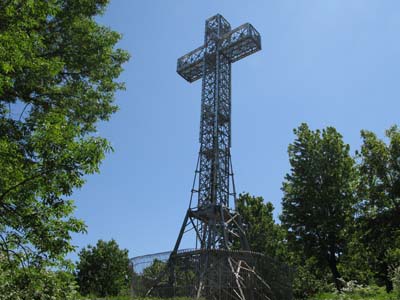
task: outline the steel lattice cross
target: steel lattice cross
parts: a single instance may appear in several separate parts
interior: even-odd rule
[[[230,157],[231,135],[231,64],[261,49],[261,39],[260,35],[251,24],[247,23],[233,30],[230,25],[221,15],[218,14],[206,20],[204,45],[178,59],[177,72],[185,79],[190,82],[203,78],[200,133],[199,172],[198,199],[197,207],[202,207],[212,205],[223,205],[229,208],[230,185],[231,165]]]
[[[200,147],[199,156],[189,209],[186,215],[179,235],[173,251],[173,256],[179,249],[180,242],[185,232],[189,231],[188,227],[192,226],[196,233],[196,249],[231,249],[234,239],[239,238],[241,242],[241,249],[250,250],[241,224],[240,217],[235,210],[231,210],[229,204],[229,198],[236,198],[230,152],[231,142],[231,64],[236,61],[261,49],[261,36],[249,22],[231,31],[231,25],[219,14],[206,20],[204,45],[178,59],[177,72],[189,82],[202,78],[202,92],[200,134]],[[193,195],[197,195],[197,204],[192,203]]]

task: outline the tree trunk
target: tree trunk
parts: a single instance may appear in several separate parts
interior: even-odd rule
[[[384,263],[383,265],[383,269],[384,277],[383,279],[385,284],[386,292],[388,293],[392,291],[393,291],[393,282],[391,280],[389,273],[389,267],[387,263]]]
[[[393,282],[392,282],[388,271],[389,267],[387,263],[382,260],[384,260],[383,255],[378,258],[378,259],[382,261],[378,268],[378,273],[376,277],[379,281],[380,283],[385,285],[386,291],[386,292],[390,293],[393,289]]]
[[[388,293],[392,291],[393,291],[393,282],[389,279],[391,278],[386,277],[385,280],[386,292]]]
[[[342,287],[343,287],[341,281],[339,280],[341,277],[341,276],[337,268],[337,263],[336,258],[334,252],[331,252],[328,259],[329,267],[331,271],[335,284],[336,287],[338,291],[341,291]]]

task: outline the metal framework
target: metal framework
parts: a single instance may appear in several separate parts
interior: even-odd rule
[[[210,294],[226,296],[218,299],[237,299],[236,293],[243,293],[252,295],[248,298],[292,300],[292,270],[287,265],[268,256],[253,252],[229,250],[218,250],[182,249],[171,259],[171,251],[145,255],[135,257],[130,260],[133,271],[132,290],[133,295],[139,298],[149,295],[162,298],[181,297],[179,296],[196,298],[198,290],[195,275],[199,274],[200,264],[200,257],[206,253],[213,259],[213,267],[208,269],[206,276],[214,279],[209,281],[206,288]],[[144,270],[152,268],[162,272],[158,275]],[[174,284],[167,278],[173,270]],[[238,277],[243,284],[236,285]],[[252,266],[257,266],[258,274],[254,270]]]
[[[177,72],[185,79],[190,82],[202,78],[202,97],[201,108],[199,161],[196,172],[195,184],[198,177],[198,185],[193,187],[189,210],[186,216],[183,229],[188,221],[195,228],[197,240],[201,249],[230,249],[232,241],[231,235],[241,237],[242,246],[243,250],[249,250],[240,222],[240,217],[235,211],[230,209],[230,199],[236,197],[230,151],[231,143],[231,64],[261,49],[261,36],[249,22],[231,31],[231,25],[219,14],[206,20],[204,45],[178,59]],[[181,234],[180,234],[174,251],[178,250]],[[191,202],[196,194],[198,203]]]
[[[174,248],[168,260],[168,283],[159,285],[171,287],[174,296],[181,295],[210,299],[271,299],[271,288],[255,271],[256,262],[262,255],[250,251],[240,216],[234,208],[229,207],[232,198],[236,207],[236,197],[230,151],[231,143],[231,64],[249,55],[261,50],[261,36],[249,22],[233,30],[227,20],[218,14],[206,20],[204,45],[179,58],[176,72],[190,83],[202,78],[202,88],[199,155],[189,208],[186,214]],[[180,251],[180,245],[183,237],[187,232],[194,230],[196,237],[195,249],[188,251]],[[181,271],[190,269],[191,286],[183,293],[182,288]]]

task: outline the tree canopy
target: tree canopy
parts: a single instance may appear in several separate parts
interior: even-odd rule
[[[123,84],[116,81],[122,70],[122,64],[128,60],[128,53],[114,47],[122,36],[110,29],[97,23],[95,17],[104,13],[108,0],[5,0],[0,2],[0,194],[0,263],[3,268],[11,270],[33,267],[37,269],[60,265],[66,253],[74,249],[70,242],[70,232],[81,232],[85,230],[83,222],[73,217],[74,203],[69,197],[74,189],[82,187],[85,175],[99,171],[99,166],[106,152],[111,150],[109,143],[104,139],[95,135],[97,121],[106,121],[118,109],[113,102],[116,90],[123,88]]]
[[[132,270],[128,254],[128,250],[124,249],[120,249],[115,240],[107,242],[99,240],[95,246],[89,246],[81,250],[79,254],[79,260],[77,264],[77,279],[80,291],[82,295],[94,295],[98,297],[112,296],[116,296],[128,291],[130,287],[132,279]]]
[[[243,222],[246,226],[246,232],[250,247],[251,250],[265,254],[271,257],[283,259],[286,255],[286,246],[284,243],[285,237],[285,233],[279,225],[274,222],[273,213],[274,208],[271,202],[266,202],[265,204],[263,197],[255,197],[247,193],[239,195],[237,203],[238,204],[237,209],[241,216]]]
[[[357,208],[358,215],[357,222],[359,229],[359,235],[365,250],[370,254],[367,259],[377,279],[385,284],[388,291],[392,290],[393,286],[390,277],[390,269],[395,268],[400,266],[400,130],[396,125],[386,131],[387,143],[380,139],[373,133],[369,131],[363,130],[361,134],[363,141],[361,150],[358,154],[360,161],[359,168],[360,172],[359,201]]]
[[[284,193],[282,204],[282,224],[288,231],[288,242],[291,249],[302,252],[305,258],[315,258],[320,265],[329,267],[337,286],[339,285],[338,279],[341,277],[337,265],[346,247],[346,226],[352,219],[355,200],[355,163],[349,152],[349,146],[343,142],[342,137],[333,127],[314,131],[310,130],[306,124],[302,124],[299,128],[294,130],[296,137],[295,141],[288,148],[291,171],[285,178],[282,189]]]

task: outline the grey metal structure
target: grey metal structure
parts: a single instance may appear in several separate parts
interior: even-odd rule
[[[218,14],[206,20],[204,45],[194,50],[178,59],[177,71],[188,83],[202,78],[202,86],[199,157],[189,206],[174,248],[167,263],[169,275],[167,282],[160,281],[159,286],[170,289],[170,293],[156,292],[156,296],[190,296],[195,298],[218,299],[272,299],[271,287],[255,272],[256,262],[265,257],[259,253],[251,252],[246,237],[240,215],[236,211],[236,196],[230,152],[231,144],[231,64],[249,55],[261,50],[261,36],[249,22],[233,30],[227,20]],[[180,246],[183,236],[193,230],[196,237],[195,249],[188,251],[180,251]],[[234,200],[235,207],[231,208],[229,200]],[[149,293],[155,291],[154,287]]]
[[[202,78],[202,90],[199,161],[196,172],[198,180],[198,185],[192,189],[191,203],[184,224],[188,222],[196,228],[197,240],[201,249],[230,249],[232,244],[231,234],[241,237],[243,249],[249,250],[245,237],[242,231],[238,216],[235,211],[230,209],[230,198],[236,198],[230,151],[231,143],[231,64],[261,49],[261,39],[260,35],[251,24],[247,23],[231,31],[231,25],[219,14],[206,20],[204,45],[178,59],[177,72],[185,79],[190,82]],[[174,251],[178,250],[180,240],[179,237]],[[193,198],[197,194],[197,202]]]

